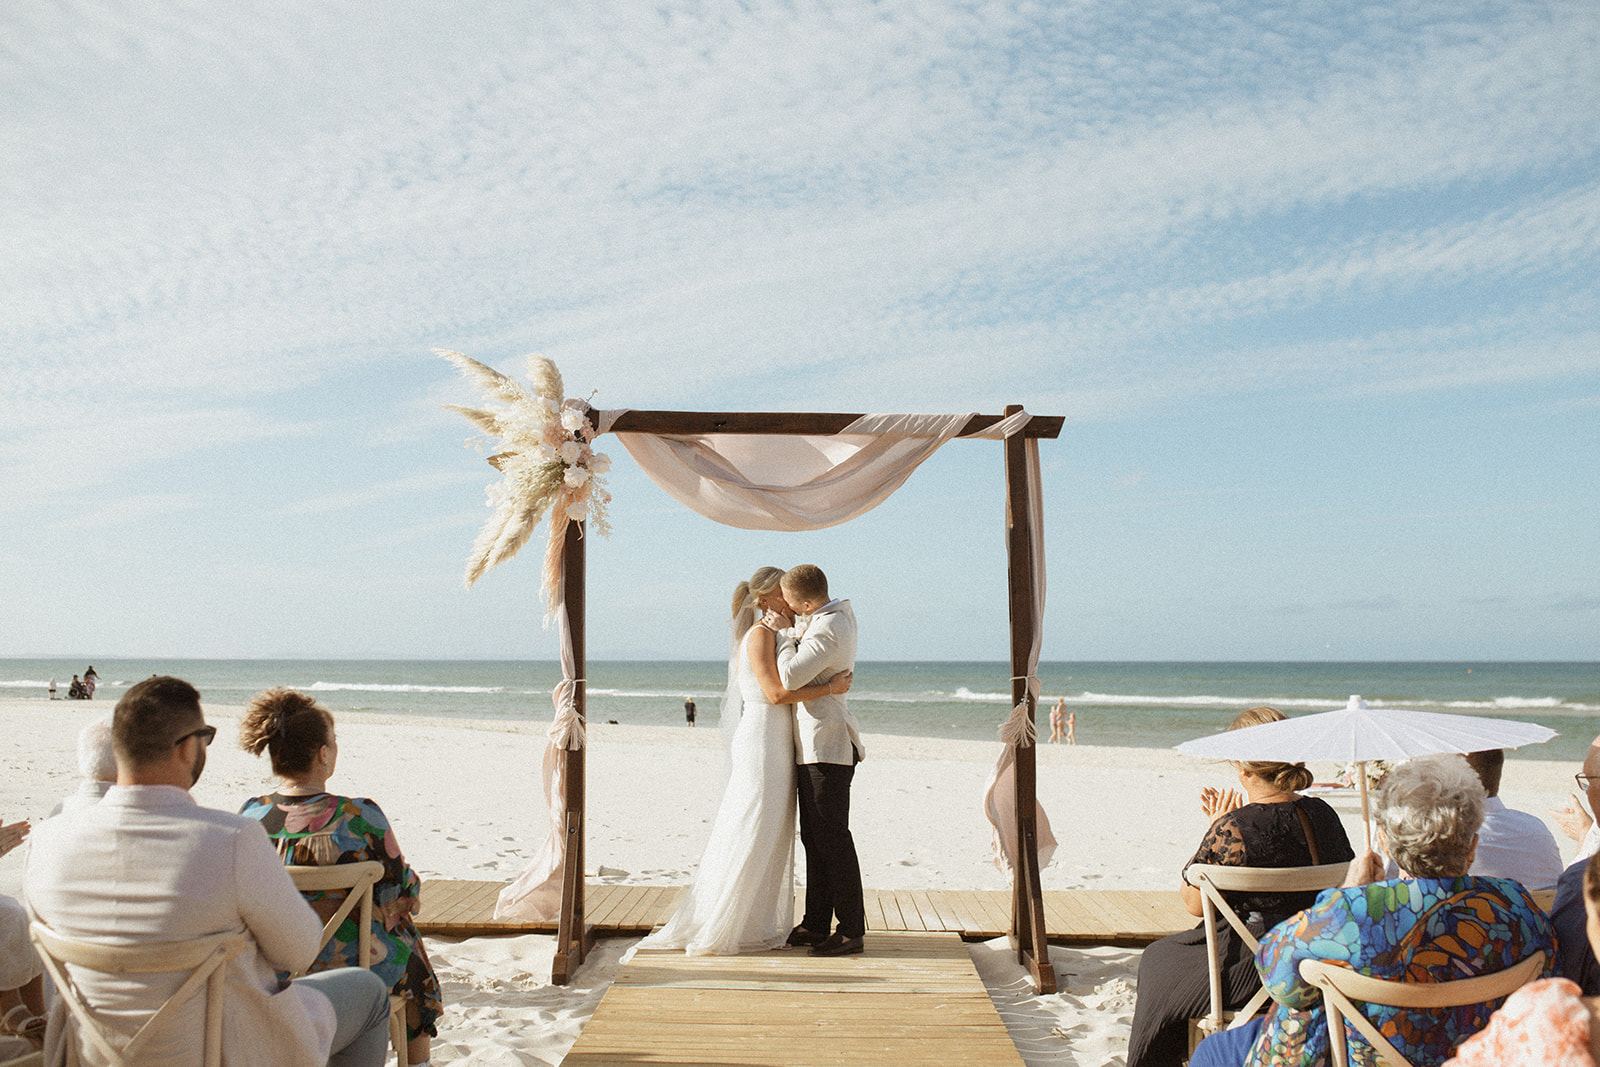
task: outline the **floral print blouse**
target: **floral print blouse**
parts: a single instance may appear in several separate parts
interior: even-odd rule
[[[1506,879],[1467,876],[1447,879],[1398,879],[1323,892],[1311,907],[1270,930],[1263,939],[1256,961],[1274,1003],[1246,1061],[1247,1067],[1319,1067],[1330,1062],[1329,1038],[1320,990],[1300,978],[1299,963],[1307,958],[1346,963],[1361,973],[1392,980],[1435,982],[1497,972],[1541,950],[1546,954],[1543,976],[1553,973],[1555,948],[1549,921],[1520,884]],[[1379,1032],[1414,1064],[1435,1067],[1445,1062],[1460,1043],[1485,1027],[1500,1001],[1446,1009],[1412,1010],[1376,1005],[1361,1005]],[[1372,1046],[1349,1026],[1352,1065],[1377,1065]]]

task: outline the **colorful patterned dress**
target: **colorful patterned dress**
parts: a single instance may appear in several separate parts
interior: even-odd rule
[[[320,793],[307,796],[285,796],[277,793],[247,801],[240,813],[261,821],[286,865],[319,866],[377,860],[384,865],[385,875],[374,885],[372,968],[396,994],[407,998],[407,1037],[412,1040],[424,1032],[437,1037],[436,1021],[442,1009],[440,987],[410,914],[420,910],[420,879],[404,860],[395,835],[381,810],[373,800]],[[348,916],[313,964],[312,971],[360,965],[357,915]],[[306,893],[306,899],[325,921],[343,901],[343,891]]]
[[[1314,905],[1266,933],[1256,958],[1274,1004],[1246,1061],[1248,1067],[1317,1067],[1330,1062],[1326,1017],[1319,990],[1302,979],[1297,968],[1304,958],[1346,962],[1359,972],[1381,978],[1417,982],[1445,981],[1500,971],[1541,950],[1546,954],[1543,976],[1555,970],[1555,948],[1548,920],[1519,883],[1504,879],[1468,876],[1448,879],[1400,879],[1323,892]],[[1441,1065],[1464,1040],[1485,1027],[1500,1001],[1447,1009],[1411,1010],[1377,1005],[1363,1006],[1369,1019],[1401,1054],[1417,1065]],[[1376,1064],[1373,1047],[1349,1026],[1352,1064]]]

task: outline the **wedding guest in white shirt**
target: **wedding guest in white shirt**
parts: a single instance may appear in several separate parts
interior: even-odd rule
[[[205,723],[197,690],[179,678],[153,677],[130,688],[117,704],[111,726],[119,779],[99,803],[63,814],[36,826],[24,884],[28,901],[39,920],[66,937],[112,945],[189,940],[226,932],[246,933],[245,949],[229,962],[222,1038],[224,1057],[230,1067],[382,1067],[387,1047],[388,992],[379,976],[359,967],[332,970],[285,982],[276,973],[302,970],[316,958],[322,923],[293,884],[257,820],[198,806],[188,790],[199,780],[216,728]],[[182,984],[183,974],[113,975],[80,970],[76,983],[85,999],[135,1028]],[[146,1063],[198,1064],[204,1032],[201,998],[195,998],[147,1045]],[[46,1063],[64,1062],[72,1023],[61,1000],[55,1001],[46,1038]],[[86,1065],[99,1063],[92,1048],[81,1047]]]
[[[1504,762],[1504,750],[1493,749],[1467,754],[1465,758],[1478,776],[1485,789],[1484,820],[1479,832],[1478,847],[1469,873],[1478,876],[1512,878],[1531,890],[1553,888],[1564,870],[1560,851],[1553,835],[1541,819],[1531,814],[1506,807],[1498,795]]]

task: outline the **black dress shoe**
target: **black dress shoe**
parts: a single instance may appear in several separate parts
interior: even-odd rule
[[[864,949],[864,937],[847,938],[836,932],[826,939],[810,948],[808,954],[812,956],[834,957],[862,953]]]
[[[802,926],[796,926],[787,937],[787,944],[796,947],[808,947],[818,945],[827,940],[827,935],[813,932]]]

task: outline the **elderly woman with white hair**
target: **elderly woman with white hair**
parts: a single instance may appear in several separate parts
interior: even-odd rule
[[[117,779],[117,769],[111,739],[111,717],[107,715],[91,720],[80,731],[77,742],[77,760],[80,776],[78,789],[58,803],[50,817],[92,806],[98,803]]]
[[[1331,960],[1373,977],[1417,983],[1441,982],[1498,972],[1542,950],[1545,976],[1553,971],[1554,944],[1549,922],[1522,885],[1510,880],[1469,875],[1485,807],[1483,785],[1459,755],[1418,758],[1391,771],[1380,787],[1377,805],[1379,840],[1399,867],[1401,878],[1383,880],[1384,860],[1371,851],[1355,859],[1344,887],[1323,892],[1313,906],[1276,926],[1263,937],[1256,963],[1273,1002],[1263,1021],[1212,1036],[1197,1048],[1190,1067],[1280,1067],[1329,1063],[1330,1042],[1320,991],[1300,977],[1299,964],[1306,959]],[[1365,1014],[1398,1051],[1418,1066],[1443,1064],[1461,1042],[1486,1026],[1499,1000],[1447,1009],[1413,1010],[1369,1004]],[[1352,1063],[1372,1062],[1375,1053],[1368,1042],[1350,1027]]]

